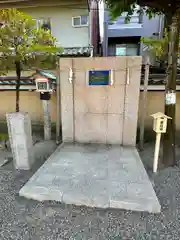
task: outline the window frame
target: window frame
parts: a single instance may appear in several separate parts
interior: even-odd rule
[[[115,55],[118,56],[126,56],[127,52],[127,45],[125,44],[116,44],[115,47]],[[125,49],[125,55],[117,55],[117,49],[122,49],[120,48]]]
[[[118,56],[133,56],[131,55],[127,55],[127,53],[128,49],[132,48],[136,49],[136,56],[138,56],[138,51],[139,47],[138,44],[134,43],[128,43],[124,44],[116,44],[115,47],[115,55]],[[116,54],[117,52],[118,47],[119,48],[125,48],[126,50],[126,55],[118,55]]]
[[[74,28],[81,27],[87,27],[89,24],[88,20],[89,22],[88,15],[78,15],[80,16],[76,16],[72,17],[72,27],[76,27]],[[79,25],[75,25],[74,23],[74,19],[76,19],[79,18],[80,20],[80,24]],[[82,17],[87,17],[87,23],[86,24],[82,24]]]

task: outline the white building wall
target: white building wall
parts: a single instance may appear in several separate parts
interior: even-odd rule
[[[88,8],[87,10],[85,6],[79,7],[77,5],[77,8],[69,6],[67,7],[56,6],[54,7],[40,7],[32,8],[34,7],[23,9],[22,8],[19,10],[25,12],[34,18],[38,19],[39,18],[49,18],[51,22],[51,26],[52,34],[55,37],[62,47],[87,47],[90,43],[89,31],[89,27],[88,26],[82,27],[72,27],[72,17],[83,15],[89,15]]]

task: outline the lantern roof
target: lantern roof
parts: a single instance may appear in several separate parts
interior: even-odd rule
[[[57,81],[56,80],[56,76],[51,72],[46,71],[42,70],[37,70],[37,73],[51,80]]]
[[[161,112],[157,112],[157,113],[151,115],[154,119],[161,118],[161,117],[169,119],[173,119],[172,118],[168,116]]]

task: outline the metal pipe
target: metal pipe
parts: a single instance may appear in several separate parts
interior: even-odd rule
[[[61,143],[61,138],[60,134],[61,126],[61,113],[60,108],[61,110],[61,105],[60,88],[60,59],[59,62],[57,65],[56,73],[57,77],[56,84],[57,84],[56,87],[56,143],[57,145]]]

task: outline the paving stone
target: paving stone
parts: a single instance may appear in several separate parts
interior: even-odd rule
[[[78,205],[82,205],[94,207],[107,208],[109,207],[109,201],[108,186],[107,181],[103,180],[92,179],[88,182],[89,178],[88,180],[87,175],[84,179],[74,180],[72,189],[68,188],[64,192],[63,196],[63,200],[65,203]]]
[[[50,157],[44,165],[37,172],[34,176],[20,191],[21,196],[29,197],[34,198],[38,200],[37,191],[37,187],[43,187],[41,192],[39,190],[39,199],[62,201],[69,204],[83,205],[93,207],[106,208],[111,207],[122,208],[141,211],[151,211],[160,212],[160,205],[149,179],[138,154],[136,148],[128,148],[99,145],[62,144],[56,151],[56,154]],[[33,185],[35,190],[33,194]],[[30,189],[28,194],[29,187]]]
[[[104,209],[95,208],[91,208],[84,206],[69,205],[55,201],[48,201],[40,202],[33,200],[20,197],[18,193],[21,188],[39,167],[45,159],[41,162],[37,161],[32,172],[28,171],[16,171],[11,162],[0,168],[0,222],[1,226],[0,231],[0,239],[5,240],[47,240],[51,239],[56,240],[116,240],[170,240],[180,240],[180,234],[180,174],[179,167],[169,168],[159,171],[156,175],[152,174],[151,177],[154,182],[156,192],[162,207],[160,214],[152,214],[134,211],[130,211],[114,208],[116,203],[115,201],[112,208]],[[145,149],[141,154],[143,162],[146,166],[152,166],[154,146],[154,142],[152,145],[145,145]],[[131,206],[134,204],[133,208],[137,208],[137,204],[132,202]],[[49,144],[44,144],[47,150]],[[180,159],[180,155],[177,155],[177,159]],[[146,199],[145,205],[149,204]]]

